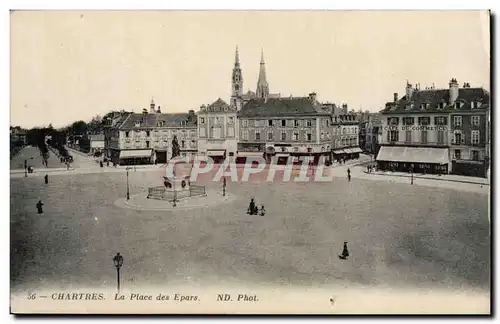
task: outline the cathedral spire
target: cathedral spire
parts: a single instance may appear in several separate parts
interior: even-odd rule
[[[269,87],[266,76],[265,64],[263,50],[262,48],[261,53],[260,70],[257,85],[256,94],[258,98],[266,98],[269,94]]]
[[[235,57],[235,67],[239,67],[240,65],[239,59],[239,55],[238,46],[236,46]]]

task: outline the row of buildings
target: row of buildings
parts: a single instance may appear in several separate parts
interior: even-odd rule
[[[249,157],[258,156],[268,158],[277,157],[280,162],[291,156],[298,159],[302,156],[314,157],[316,161],[323,156],[329,161],[357,157],[362,152],[372,153],[380,169],[434,173],[451,173],[484,176],[489,164],[489,93],[481,88],[471,88],[469,84],[459,87],[455,78],[450,82],[449,89],[427,88],[423,90],[408,83],[405,96],[399,99],[398,94],[377,114],[349,112],[346,103],[339,107],[332,103],[321,103],[314,92],[302,97],[286,96],[271,93],[267,80],[264,57],[262,52],[256,91],[243,91],[243,76],[237,48],[231,82],[231,96],[227,102],[220,98],[209,104],[201,106],[197,112],[191,110],[187,113],[163,113],[152,99],[149,110],[144,109],[142,113],[119,113],[108,121],[104,138],[104,154],[117,164],[166,163],[172,156],[172,138],[177,135],[182,157],[200,154],[219,160],[231,157],[241,161]]]
[[[339,109],[335,104],[318,102],[316,92],[304,97],[283,96],[269,92],[264,57],[262,53],[256,91],[243,92],[243,76],[237,48],[232,76],[232,91],[229,103],[220,98],[207,105],[202,105],[198,111],[191,110],[187,113],[163,113],[152,100],[149,110],[144,109],[142,113],[121,113],[108,120],[104,139],[105,153],[113,162],[121,164],[150,163],[166,163],[172,156],[172,138],[177,135],[182,157],[198,154],[210,156],[216,161],[231,157],[241,161],[249,157],[259,156],[269,159],[275,157],[284,162],[290,155],[298,159],[302,156],[314,157],[317,162],[322,155],[328,160],[356,158],[363,151],[359,146],[359,114],[348,112],[346,103]]]

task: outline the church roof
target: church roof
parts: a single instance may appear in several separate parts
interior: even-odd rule
[[[268,98],[267,100],[259,99],[253,99],[247,102],[239,112],[238,117],[271,117],[284,116],[307,115],[331,115],[330,109],[329,109],[316,102],[311,101],[308,97],[294,97],[290,98]]]

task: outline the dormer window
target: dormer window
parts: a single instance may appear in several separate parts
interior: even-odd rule
[[[459,109],[461,107],[461,103],[459,102],[455,102],[454,107],[455,109]]]
[[[427,103],[423,103],[420,105],[420,109],[422,110],[426,110],[428,108],[429,104]]]
[[[480,105],[480,102],[472,101],[471,103],[471,107],[472,109],[476,109],[480,107],[481,103]]]
[[[140,127],[141,123],[140,125],[140,122],[136,122],[135,125],[135,127]]]
[[[440,102],[438,105],[438,109],[443,109],[445,107],[445,103],[444,102]]]

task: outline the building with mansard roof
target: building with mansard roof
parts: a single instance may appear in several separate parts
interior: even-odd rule
[[[460,88],[458,81],[454,78],[450,80],[448,89],[437,89],[433,87],[422,89],[407,82],[405,95],[400,100],[395,92],[393,102],[388,102],[381,112],[382,122],[381,148],[376,158],[380,168],[394,170],[406,171],[411,169],[419,173],[449,173],[484,177],[489,164],[487,120],[490,109],[490,97],[488,91],[480,87],[472,88],[467,82]]]
[[[142,113],[124,113],[120,114],[110,121],[105,130],[105,154],[108,159],[117,164],[121,165],[140,164],[165,163],[172,158],[172,141],[175,135],[180,147],[181,156],[188,157],[197,153],[197,119],[194,110],[191,110],[187,113],[162,113],[160,106],[157,109],[153,99],[150,105],[150,110],[143,109]]]

